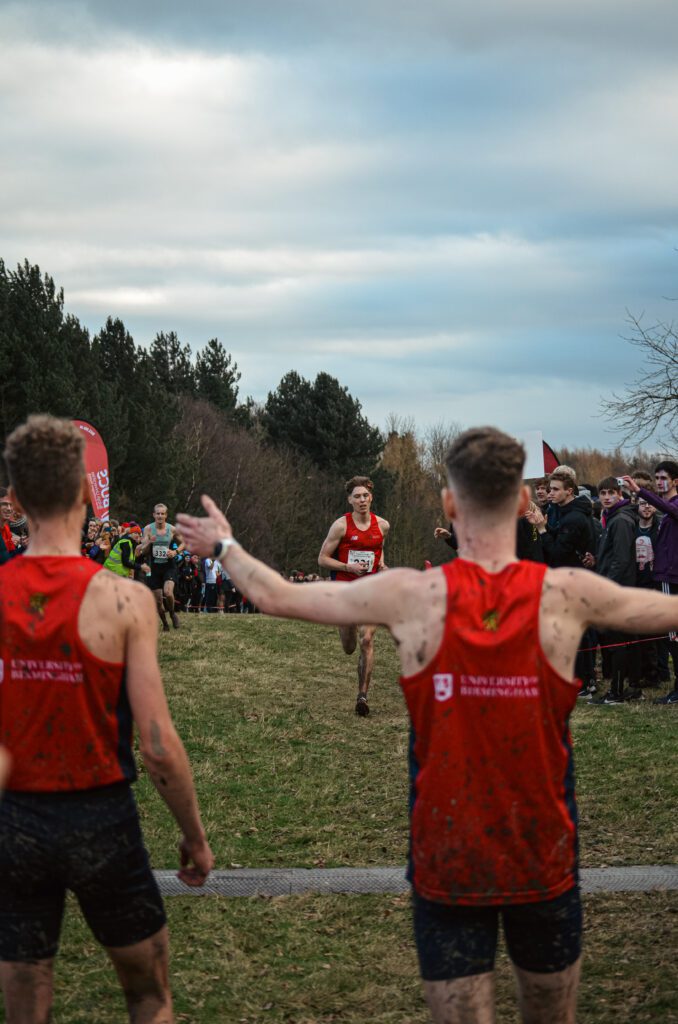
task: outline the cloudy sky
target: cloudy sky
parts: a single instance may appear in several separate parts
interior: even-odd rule
[[[673,317],[678,289],[678,6],[674,0],[418,0],[247,0],[71,2],[0,2],[0,254],[9,266],[28,257],[64,287],[68,308],[95,332],[108,315],[121,317],[138,342],[148,344],[158,330],[174,330],[195,348],[218,335],[242,369],[241,393],[262,401],[289,368],[311,377],[325,369],[349,387],[373,422],[383,426],[390,411],[414,419],[420,428],[440,421],[493,422],[517,433],[540,428],[553,445],[615,444],[599,414],[600,397],[621,389],[640,370],[640,353],[625,342],[627,310],[652,322]]]

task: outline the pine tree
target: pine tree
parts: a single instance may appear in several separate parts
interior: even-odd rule
[[[64,301],[63,290],[57,290],[51,277],[41,275],[40,268],[25,262],[9,274],[0,260],[0,428],[4,436],[32,412],[45,412],[69,417],[78,416],[84,391],[82,384],[82,362],[87,360],[89,349],[89,335],[73,316],[64,318],[63,307]]]
[[[370,472],[375,465],[383,445],[383,439],[378,429],[372,426],[362,413],[360,402],[349,394],[348,389],[327,373],[319,373],[312,384],[293,370],[283,377],[277,389],[269,394],[263,413],[263,421],[268,437],[275,443],[289,447],[305,455],[320,469],[343,476]]]
[[[198,353],[196,359],[195,375],[198,397],[209,402],[222,412],[233,412],[237,406],[238,385],[241,375],[231,356],[218,339],[214,338],[209,340],[202,352]]]
[[[159,332],[152,343],[150,351],[151,362],[157,381],[167,393],[178,396],[184,394],[194,396],[196,392],[196,384],[195,373],[192,363],[191,351],[189,345],[182,346],[176,333],[172,331],[167,333]]]

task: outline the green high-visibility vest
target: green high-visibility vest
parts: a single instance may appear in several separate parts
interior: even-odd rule
[[[134,544],[127,536],[117,541],[104,563],[104,567],[123,577],[129,577],[130,568],[123,566],[121,548],[124,543],[130,545],[130,560],[132,567],[134,563]]]

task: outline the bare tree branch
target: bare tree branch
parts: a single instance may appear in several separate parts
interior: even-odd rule
[[[622,444],[643,442],[654,435],[672,444],[678,443],[678,333],[673,322],[658,321],[649,327],[642,325],[642,318],[627,314],[627,319],[632,332],[625,340],[644,352],[647,368],[641,370],[635,381],[627,385],[624,394],[613,394],[611,399],[602,401],[601,409],[604,416],[616,423],[617,429],[622,435]]]
[[[242,463],[242,456],[239,460],[232,492],[229,498],[224,511],[227,517],[232,503],[237,493],[240,474]]]

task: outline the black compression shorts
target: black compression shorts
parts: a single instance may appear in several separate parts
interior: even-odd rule
[[[155,934],[166,922],[162,900],[149,863],[139,825],[135,802],[128,783],[120,783],[99,789],[68,793],[6,793],[0,805],[0,960],[23,962],[52,958],[57,951],[67,889],[74,893],[93,935],[103,946],[130,946]]]

